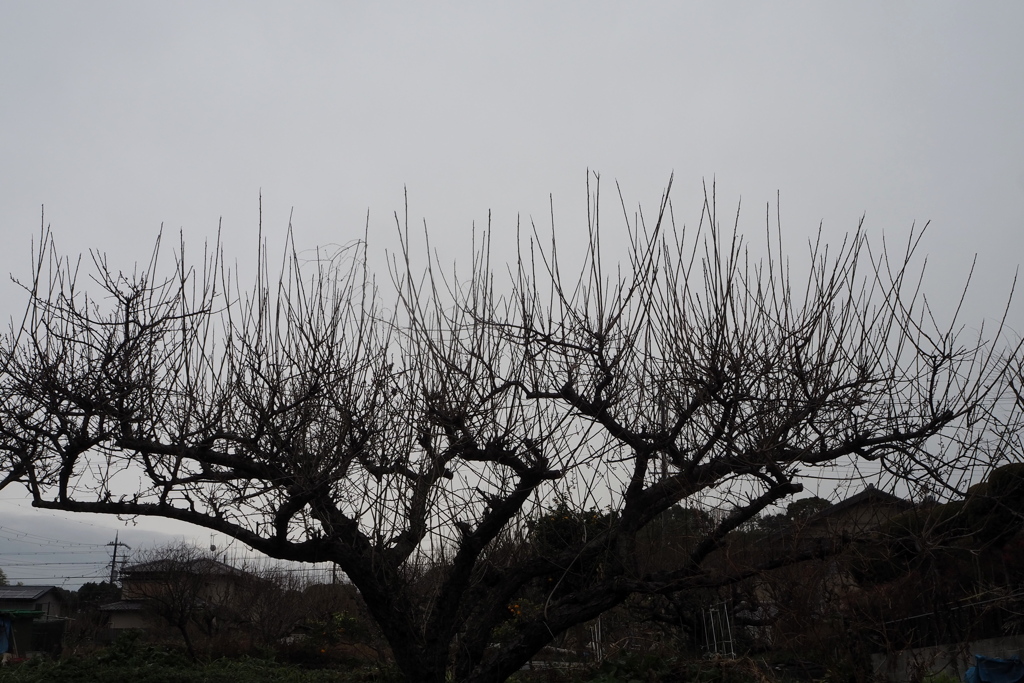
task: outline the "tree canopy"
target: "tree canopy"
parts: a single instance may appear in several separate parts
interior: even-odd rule
[[[168,517],[227,534],[275,558],[337,564],[356,585],[409,680],[503,681],[553,638],[638,594],[654,598],[731,583],[804,556],[795,553],[756,567],[712,561],[739,526],[803,489],[801,480],[822,468],[874,462],[888,482],[925,481],[951,492],[976,469],[1016,456],[1011,381],[1019,370],[1020,348],[993,336],[964,339],[959,322],[939,325],[919,291],[915,233],[904,250],[872,249],[860,228],[837,246],[811,242],[806,281],[794,282],[779,238],[770,238],[764,258],[755,258],[739,232],[722,227],[709,198],[695,227],[674,224],[668,190],[651,223],[623,212],[628,245],[620,261],[603,255],[599,186],[594,183],[586,244],[572,246],[579,268],[569,272],[553,238],[525,237],[514,260],[493,264],[488,235],[482,235],[469,271],[451,276],[432,255],[420,269],[406,224],[398,226],[405,250],[392,261],[393,298],[368,269],[364,243],[311,262],[290,251],[279,275],[262,258],[254,286],[242,290],[217,245],[191,265],[181,245],[166,270],[160,243],[148,264],[128,274],[96,255],[88,289],[76,261],[59,254],[47,232],[39,248],[24,325],[5,340],[0,425],[3,486],[22,485],[41,509]],[[696,535],[670,567],[637,559],[637,535],[653,520],[678,505],[715,511],[686,526]],[[542,608],[521,616],[508,608],[524,593],[543,595]]]

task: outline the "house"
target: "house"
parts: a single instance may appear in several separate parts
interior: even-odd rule
[[[154,626],[155,617],[146,610],[144,602],[133,600],[123,600],[112,603],[106,604],[99,607],[99,612],[105,616],[107,628],[117,631],[128,629],[146,629]]]
[[[734,586],[728,598],[737,607],[734,615],[737,625],[742,626],[752,642],[758,647],[799,649],[813,647],[838,637],[845,627],[841,618],[850,597],[861,592],[861,586],[851,567],[851,559],[860,553],[861,544],[875,545],[871,539],[893,519],[914,508],[914,503],[869,485],[864,490],[805,518],[789,520],[782,528],[766,534],[751,533],[727,553],[727,561],[740,570],[776,561],[781,565]],[[786,564],[786,557],[805,556],[805,560],[796,564]]]
[[[864,490],[809,517],[800,532],[804,538],[818,538],[852,536],[871,532],[877,529],[897,515],[913,508],[913,503],[868,484]]]
[[[143,600],[152,599],[179,589],[188,589],[205,601],[222,603],[230,600],[240,584],[251,579],[253,575],[219,561],[205,557],[193,558],[162,558],[125,567],[121,572],[122,590],[122,600]]]
[[[58,587],[50,585],[23,586],[0,586],[0,611],[32,611],[41,612],[43,617],[48,619],[67,616],[67,607],[61,591]]]
[[[216,639],[221,642],[233,641],[275,645],[291,634],[300,639],[304,632],[336,623],[335,615],[343,614],[359,623],[361,631],[370,631],[363,616],[365,609],[352,584],[330,584],[310,585],[292,573],[269,570],[245,571],[193,552],[191,548],[171,548],[169,556],[125,567],[121,572],[122,585],[121,600],[100,606],[108,628],[105,637],[115,637],[125,629],[141,629],[154,638],[182,639],[190,650],[196,645]],[[351,630],[349,622],[342,631]]]
[[[732,617],[753,645],[821,661],[842,659],[864,679],[916,680],[939,673],[962,678],[971,651],[1001,656],[1020,651],[1024,638],[1019,635],[1024,597],[1024,527],[1020,522],[1024,485],[1024,465],[1017,463],[993,471],[987,481],[974,485],[965,499],[944,502],[928,501],[918,506],[872,487],[770,534],[752,535],[732,559],[750,564],[800,551],[812,551],[818,556],[802,564],[780,567],[732,587],[731,599],[737,608]]]
[[[181,629],[188,623],[200,623],[207,632],[236,620],[237,615],[245,606],[245,587],[258,580],[254,575],[208,557],[199,557],[186,553],[135,564],[121,570],[122,600],[103,605],[99,609],[107,618],[107,627],[113,630],[132,629],[153,629],[169,625]]]
[[[41,586],[0,586],[0,624],[11,624],[10,639],[3,637],[5,651],[17,656],[40,651],[55,654],[59,653],[68,611],[61,589],[51,585]]]

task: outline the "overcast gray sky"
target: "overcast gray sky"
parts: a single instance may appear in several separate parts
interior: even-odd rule
[[[461,259],[472,222],[485,223],[489,209],[498,234],[513,234],[517,216],[545,221],[552,194],[559,238],[570,245],[584,233],[586,169],[620,183],[627,201],[651,211],[673,171],[677,214],[689,222],[699,214],[703,180],[716,182],[720,207],[730,215],[742,195],[744,231],[762,235],[765,205],[781,194],[783,238],[798,247],[822,225],[831,239],[854,229],[863,214],[871,236],[904,239],[912,224],[932,221],[926,249],[936,297],[950,296],[977,252],[979,265],[968,325],[998,315],[1021,257],[1024,223],[1024,3],[902,2],[629,2],[358,3],[352,2],[45,2],[0,0],[0,271],[26,277],[31,238],[38,233],[42,205],[61,249],[74,254],[95,247],[125,269],[146,256],[161,224],[198,246],[222,225],[227,252],[241,259],[253,252],[261,190],[266,233],[280,241],[291,212],[300,246],[348,242],[361,236],[368,211],[371,249],[394,245],[393,211],[401,210],[406,187],[413,219],[425,219],[440,252]],[[84,539],[82,524],[96,525],[98,543],[117,520],[35,517],[13,490],[0,495],[0,528],[69,541]],[[0,312],[6,318],[21,313],[25,297],[6,280],[0,287]],[[1014,330],[1024,330],[1024,309],[1016,305],[1010,317]],[[0,532],[0,568],[9,550]]]

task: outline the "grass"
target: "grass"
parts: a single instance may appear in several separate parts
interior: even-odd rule
[[[270,658],[245,657],[225,658],[195,662],[179,650],[143,643],[137,638],[128,637],[95,654],[69,657],[55,660],[40,658],[0,669],[0,683],[241,683],[394,683],[401,678],[390,665],[361,662],[334,662],[332,668],[322,667],[328,662],[318,661],[322,668],[311,668],[295,662],[280,662]],[[552,670],[518,673],[510,679],[511,683],[689,683],[775,683],[772,676],[752,660],[742,658],[726,660],[680,660],[652,655],[623,655],[607,661],[596,669]]]
[[[0,683],[241,683],[390,683],[397,678],[386,666],[358,664],[352,664],[344,668],[305,668],[296,664],[251,657],[222,658],[209,661],[192,661],[181,650],[140,643],[137,637],[122,638],[106,649],[95,654],[54,659],[38,658],[15,665],[0,668]]]
[[[320,669],[304,669],[297,666],[256,659],[220,659],[205,663],[196,663],[180,657],[172,661],[158,657],[148,661],[108,662],[99,657],[76,657],[60,660],[37,660],[0,669],[0,681],[26,683],[236,683],[243,681],[250,683],[384,683],[395,679],[388,672],[377,667],[365,667],[348,670]]]

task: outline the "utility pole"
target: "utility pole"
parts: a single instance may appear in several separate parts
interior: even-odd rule
[[[110,583],[113,587],[116,577],[116,567],[118,547],[120,546],[130,550],[132,548],[124,543],[119,541],[119,534],[115,533],[115,541],[106,543],[107,546],[113,546],[113,556],[110,565]]]

